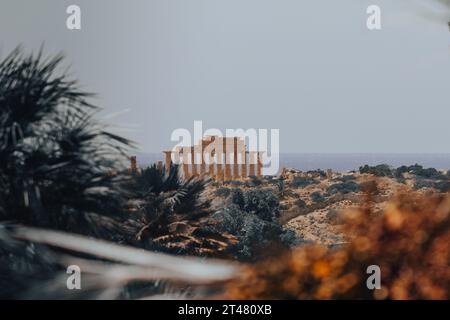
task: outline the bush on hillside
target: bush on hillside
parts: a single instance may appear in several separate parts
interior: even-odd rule
[[[216,196],[223,197],[228,197],[231,193],[231,189],[226,187],[219,187],[215,192]]]
[[[353,181],[349,181],[349,182],[336,183],[327,187],[326,192],[330,194],[342,193],[346,194],[347,193],[360,191],[360,185],[357,183]]]
[[[417,176],[430,179],[441,180],[447,180],[447,176],[436,169],[434,168],[423,168],[423,166],[416,164],[415,165],[409,166],[403,166],[399,167],[396,171],[399,173],[407,173],[405,172],[411,173]]]
[[[379,177],[392,177],[393,175],[392,169],[386,164],[382,164],[374,166],[365,165],[359,168],[359,172],[362,174],[366,173],[367,174],[372,174]]]
[[[291,187],[294,188],[303,188],[308,186],[311,185],[319,183],[318,181],[313,178],[308,177],[296,176],[290,184]]]
[[[326,199],[322,193],[317,191],[310,194],[310,196],[311,200],[316,203],[318,202],[322,202],[326,200]]]
[[[269,189],[256,189],[243,191],[239,189],[234,189],[232,197],[232,204],[213,215],[217,222],[217,227],[219,231],[228,233],[237,237],[238,241],[234,251],[237,258],[247,261],[252,261],[267,257],[268,252],[275,250],[286,249],[295,244],[298,239],[292,231],[284,229],[278,222],[278,218],[280,210],[280,204],[276,196]]]
[[[323,178],[327,177],[327,175],[325,171],[320,169],[315,169],[317,170],[311,170],[307,171],[307,174],[312,174],[310,175],[315,176]]]
[[[300,208],[298,209],[303,209],[307,207],[306,203],[305,201],[301,199],[297,199],[295,202],[296,207]]]

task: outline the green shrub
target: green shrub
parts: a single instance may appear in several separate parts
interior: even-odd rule
[[[312,200],[314,202],[321,202],[325,200],[325,197],[319,192],[317,191],[310,194],[311,201]]]
[[[273,194],[271,190],[267,189],[251,189],[244,193],[245,202],[244,211],[253,213],[259,217],[264,220],[270,221],[274,221],[279,215],[279,201],[277,197]]]
[[[267,214],[267,209],[271,208],[279,213],[279,206],[269,200],[269,205],[261,194],[269,195],[264,192],[258,195],[254,193],[247,195],[248,190],[244,195],[245,199],[251,199],[244,209],[233,203],[220,212],[215,213],[213,217],[218,221],[217,225],[218,231],[230,233],[238,238],[238,242],[235,247],[233,253],[239,259],[245,261],[253,261],[270,256],[274,252],[271,249],[279,250],[288,248],[299,243],[299,239],[293,231],[284,229],[276,219],[266,219],[269,217],[273,218],[276,214]]]
[[[434,182],[428,179],[417,178],[415,182],[414,187],[415,189],[430,188],[434,188]]]
[[[359,168],[359,172],[362,174],[366,173],[376,175],[374,176],[383,177],[392,177],[393,175],[392,169],[386,164],[382,164],[374,166],[365,165]]]
[[[438,180],[447,180],[448,178],[446,175],[438,171],[437,169],[433,168],[422,168],[424,167],[418,164],[414,164],[416,165],[406,166],[402,166],[396,169],[396,174],[399,175],[403,173],[411,173],[417,176],[424,178],[426,178]]]
[[[260,186],[263,182],[261,179],[255,176],[250,176],[249,178],[250,180],[245,183],[245,186],[250,187],[256,187]]]
[[[280,204],[277,198],[270,189],[256,189],[243,191],[235,188],[232,192],[233,203],[213,216],[218,222],[217,227],[220,232],[227,232],[237,237],[239,241],[235,248],[235,256],[242,260],[251,261],[265,257],[269,252],[273,252],[269,248],[277,247],[286,248],[298,242],[298,238],[295,233],[284,229],[279,223],[277,219],[280,211]]]
[[[302,188],[306,187],[310,185],[316,184],[319,182],[313,178],[308,177],[296,176],[290,184],[291,187],[294,188]]]
[[[346,194],[347,193],[360,191],[360,185],[353,181],[349,181],[349,182],[336,183],[327,187],[326,192],[330,194],[342,193]]]
[[[232,180],[226,183],[233,186],[243,186],[244,184],[244,182],[237,180]]]
[[[314,176],[318,176],[323,178],[327,177],[327,175],[325,171],[320,169],[315,169],[317,170],[313,170],[307,171],[307,174],[310,174]]]
[[[450,181],[436,181],[434,187],[441,192],[448,192],[450,189]]]
[[[295,202],[295,204],[298,208],[303,209],[307,207],[306,203],[305,201],[301,199],[297,199]]]
[[[136,174],[132,175],[131,180],[127,184],[128,189],[134,193],[136,197],[144,197],[150,193],[158,194],[164,192],[176,190],[180,187],[181,181],[178,170],[179,170],[178,165],[172,164],[167,176],[164,168],[160,169],[154,164],[150,166],[141,170],[140,174]]]
[[[346,175],[342,176],[336,179],[337,180],[341,181],[342,182],[347,182],[356,180],[356,177],[353,175]]]
[[[243,210],[245,206],[245,199],[243,191],[239,188],[236,188],[232,190],[231,195],[232,203],[236,205],[241,209]]]
[[[427,188],[431,188],[439,190],[441,192],[446,192],[450,190],[450,181],[447,180],[443,181],[436,181],[431,179],[417,178],[415,182],[414,188],[417,189]]]
[[[229,196],[231,193],[231,189],[227,187],[221,187],[217,189],[215,193],[217,195],[215,196],[225,197],[225,198]]]

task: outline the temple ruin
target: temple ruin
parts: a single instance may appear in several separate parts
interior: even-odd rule
[[[242,138],[232,137],[206,136],[197,145],[185,147],[178,147],[174,150],[164,151],[165,157],[165,169],[168,174],[173,162],[180,164],[184,175],[187,178],[194,176],[203,176],[208,175],[213,179],[219,181],[226,181],[242,179],[252,176],[261,177],[262,171],[261,152],[251,151],[247,151],[245,142]]]

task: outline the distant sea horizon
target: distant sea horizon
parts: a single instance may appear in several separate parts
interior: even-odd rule
[[[427,168],[432,167],[437,169],[446,170],[450,169],[450,153],[280,153],[280,170],[284,167],[306,171],[320,169],[330,169],[343,172],[347,171],[358,170],[360,166],[367,164],[373,166],[373,165],[386,164],[394,167],[417,164],[421,165]],[[165,159],[162,153],[143,153],[136,153],[138,166],[144,167]]]

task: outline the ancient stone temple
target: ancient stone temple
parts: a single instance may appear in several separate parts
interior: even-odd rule
[[[170,169],[170,165],[174,162],[181,165],[185,177],[208,175],[215,180],[224,181],[243,179],[249,176],[254,176],[261,177],[262,171],[261,152],[248,152],[244,140],[238,137],[229,137],[207,136],[202,139],[197,145],[185,147],[179,147],[174,150],[164,151],[165,157],[165,166],[167,173]]]

